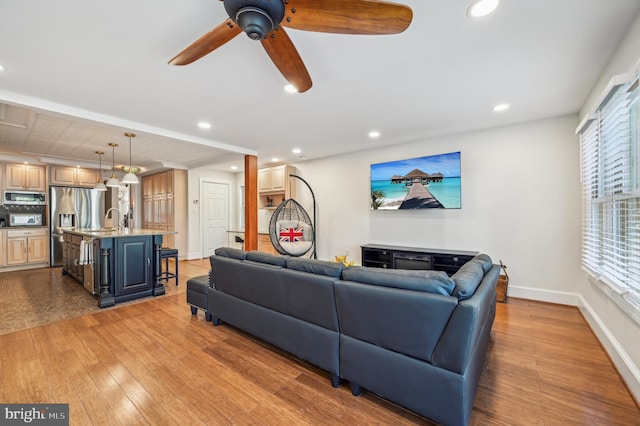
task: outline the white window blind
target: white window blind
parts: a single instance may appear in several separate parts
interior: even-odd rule
[[[630,300],[638,300],[640,295],[640,112],[638,78],[634,82],[616,85],[607,95],[596,111],[594,119],[580,129],[581,157],[581,173],[583,196],[583,219],[582,262],[587,269],[614,288],[621,294],[628,294]]]

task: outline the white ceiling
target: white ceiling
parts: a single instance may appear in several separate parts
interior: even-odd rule
[[[0,85],[0,121],[0,154],[51,161],[44,157],[63,159],[71,164],[96,164],[98,149],[106,152],[103,162],[113,161],[108,142],[120,143],[115,155],[116,164],[128,164],[128,141],[123,132],[137,132],[132,147],[134,164],[152,170],[161,167],[193,168],[208,165],[227,170],[232,163],[242,167],[243,154],[257,154],[262,166],[278,156],[283,161],[299,161],[299,155],[310,159],[405,142],[578,112],[613,51],[640,10],[639,0],[503,0],[494,15],[475,21],[465,15],[471,0],[397,0],[413,9],[414,19],[408,30],[398,35],[374,36],[339,35],[286,30],[306,64],[314,85],[306,94],[288,94],[282,89],[286,82],[258,43],[241,34],[219,49],[192,64],[180,68],[167,65],[168,60],[227,17],[222,3],[214,0],[122,0],[100,1],[74,0],[25,0],[2,2],[0,9]],[[511,110],[498,114],[492,111],[493,104],[510,102]],[[199,120],[213,124],[208,131],[196,127]],[[366,134],[375,128],[382,136],[374,141]],[[301,148],[302,154],[291,154],[292,148]]]

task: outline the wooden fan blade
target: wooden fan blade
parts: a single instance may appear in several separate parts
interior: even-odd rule
[[[304,92],[311,88],[312,82],[307,70],[299,54],[282,26],[277,30],[272,32],[265,38],[261,40],[262,45],[276,66],[288,82],[296,88],[299,93]]]
[[[346,34],[395,34],[404,31],[411,23],[413,14],[411,9],[406,6],[383,1],[367,0],[290,0],[285,4],[286,10],[281,25],[296,29],[309,31]]]
[[[169,61],[169,65],[187,65],[199,59],[223,45],[242,32],[241,28],[234,23],[231,19],[227,20],[214,28],[195,42],[189,46]]]

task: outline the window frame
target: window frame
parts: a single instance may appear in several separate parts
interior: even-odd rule
[[[580,174],[583,204],[582,221],[581,263],[590,283],[604,292],[634,320],[640,324],[640,259],[640,245],[640,90],[638,86],[640,71],[614,77],[610,82],[594,112],[587,115],[575,131],[580,140]]]

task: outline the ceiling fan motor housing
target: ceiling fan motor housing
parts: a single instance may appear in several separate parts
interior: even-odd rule
[[[282,0],[224,0],[224,6],[227,13],[232,20],[253,40],[259,40],[265,37],[272,31],[278,28],[284,16],[284,4]]]

